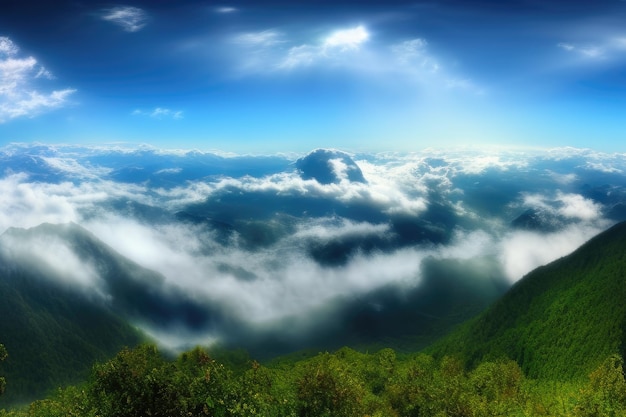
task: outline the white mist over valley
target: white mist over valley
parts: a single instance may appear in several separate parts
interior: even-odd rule
[[[3,259],[43,271],[42,276],[117,310],[167,348],[179,349],[195,344],[222,343],[247,346],[278,339],[289,348],[312,341],[322,333],[330,337],[341,335],[365,342],[371,329],[360,326],[365,317],[381,321],[414,318],[413,328],[399,329],[399,334],[415,332],[420,320],[444,319],[451,311],[486,305],[532,269],[570,253],[594,235],[626,217],[626,155],[567,148],[541,151],[457,149],[398,153],[360,154],[322,148],[303,155],[238,155],[151,148],[13,145],[0,150],[2,169],[0,180],[0,242]],[[457,286],[468,293],[467,307],[450,298]],[[133,289],[132,300],[123,301],[120,273]]]

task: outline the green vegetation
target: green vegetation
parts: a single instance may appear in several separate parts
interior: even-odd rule
[[[626,280],[626,223],[621,223],[594,238],[570,255],[533,271],[515,285],[489,309],[431,347],[426,350],[438,358],[448,355],[460,356],[471,368],[486,359],[509,358],[515,360],[529,377],[565,381],[584,379],[609,356],[617,354],[623,358],[626,345]]]
[[[420,352],[400,359],[391,348],[367,355],[345,347],[334,353],[321,353],[313,357],[289,363],[283,362],[280,367],[267,367],[251,360],[245,369],[236,370],[216,360],[205,350],[198,347],[171,360],[165,359],[153,345],[141,345],[133,350],[124,349],[112,360],[95,365],[87,382],[82,385],[64,388],[48,398],[18,409],[0,411],[0,417],[130,416],[263,416],[270,417],[435,416],[483,417],[496,416],[626,416],[626,389],[622,357],[611,355],[581,383],[558,384],[545,380],[527,379],[516,362],[509,360],[485,361],[469,371],[458,358],[446,356],[439,360]]]
[[[81,381],[86,379],[94,362],[112,358],[124,345],[135,346],[142,341],[142,336],[132,327],[105,307],[89,300],[77,290],[58,286],[28,271],[0,267],[0,335],[10,355],[2,364],[3,374],[7,381],[6,391],[0,399],[0,407],[41,398],[52,388]]]

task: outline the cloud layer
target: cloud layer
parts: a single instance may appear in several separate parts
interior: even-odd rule
[[[0,228],[37,226],[42,223],[79,223],[125,257],[163,275],[166,283],[242,327],[258,329],[289,319],[302,320],[314,311],[326,311],[341,300],[366,299],[390,287],[402,294],[419,294],[439,282],[436,275],[458,263],[472,265],[472,276],[485,276],[502,286],[514,282],[534,268],[565,255],[614,222],[626,219],[619,208],[626,203],[625,181],[626,157],[569,149],[535,154],[510,152],[428,151],[418,154],[349,155],[335,151],[313,152],[305,157],[337,176],[331,181],[319,181],[298,169],[297,157],[226,157],[194,151],[166,151],[155,149],[111,149],[56,147],[14,146],[3,149],[0,158],[6,170],[0,175]],[[99,282],[97,271],[87,268],[81,276],[65,275],[79,285]],[[176,337],[163,328],[147,325],[147,329],[172,343]],[[363,180],[356,181],[345,172],[351,166],[359,167]],[[202,337],[227,337],[228,329],[220,328]]]

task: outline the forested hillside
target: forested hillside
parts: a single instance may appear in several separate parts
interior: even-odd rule
[[[102,301],[96,302],[79,286],[69,282],[63,285],[53,282],[40,273],[35,262],[20,262],[7,251],[6,233],[0,240],[0,321],[0,342],[6,346],[9,356],[0,366],[8,382],[4,396],[0,398],[0,406],[43,397],[51,387],[78,382],[86,378],[93,363],[111,358],[124,346],[134,346],[145,339],[137,330],[117,315]]]
[[[506,357],[517,361],[528,376],[561,380],[584,377],[611,354],[625,355],[626,342],[626,223],[620,223],[592,239],[572,254],[530,273],[510,289],[506,294],[484,313],[427,350],[436,356],[453,355],[462,357],[471,367],[486,359]]]

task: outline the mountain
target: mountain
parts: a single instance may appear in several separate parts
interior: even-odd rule
[[[28,268],[35,274],[58,284],[71,285],[76,291],[81,291],[95,303],[103,303],[108,305],[125,318],[131,320],[162,328],[181,325],[196,329],[208,326],[210,322],[215,320],[206,305],[186,294],[178,287],[167,283],[164,276],[154,271],[144,268],[121,255],[90,232],[75,223],[61,224],[45,224],[29,229],[11,228],[5,232],[0,241],[5,246],[5,253],[10,254],[15,262]]]
[[[95,361],[102,361],[111,357],[124,346],[135,346],[145,337],[103,303],[96,303],[75,286],[61,285],[57,282],[44,278],[34,265],[16,260],[6,249],[7,234],[0,238],[0,340],[7,348],[9,356],[2,364],[2,373],[7,379],[6,393],[0,399],[0,406],[32,400],[59,386],[84,380]]]
[[[622,222],[595,237],[569,255],[533,271],[520,280],[500,299],[486,311],[428,349],[436,356],[459,355],[471,366],[483,360],[504,356],[517,361],[529,377],[559,380],[585,377],[612,353],[626,354],[626,223]]]
[[[340,151],[325,149],[318,149],[297,160],[295,164],[302,178],[306,180],[313,179],[317,181],[321,184],[337,184],[344,180],[348,180],[352,182],[367,183],[361,170],[348,154]]]
[[[166,282],[162,275],[144,268],[122,256],[82,227],[70,223],[57,225],[45,224],[29,229],[10,228],[0,238],[0,340],[6,347],[10,355],[3,367],[8,382],[6,395],[1,401],[14,402],[34,398],[55,387],[84,378],[94,362],[111,357],[123,347],[135,345],[144,338],[130,323],[139,323],[144,328],[160,330],[181,327],[197,330],[205,329],[217,320],[209,308]]]

